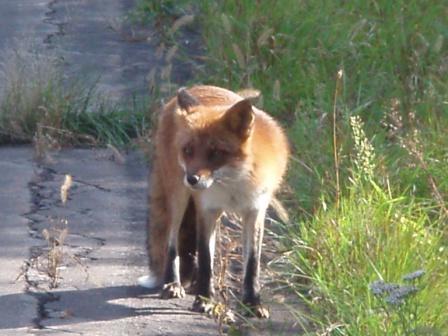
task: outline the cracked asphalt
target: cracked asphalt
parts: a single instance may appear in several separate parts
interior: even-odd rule
[[[141,155],[136,152],[125,155],[125,164],[116,162],[113,153],[106,150],[74,149],[51,154],[51,163],[40,165],[34,162],[32,147],[2,147],[0,151],[0,211],[1,215],[0,238],[2,271],[0,275],[0,335],[69,335],[217,335],[217,326],[213,320],[190,311],[192,298],[177,300],[160,300],[157,293],[138,287],[135,280],[147,271],[145,245],[146,191],[147,164]],[[66,174],[70,174],[73,180],[65,205],[61,199],[61,190]],[[57,255],[61,256],[53,272],[51,261]],[[49,237],[44,234],[45,229],[49,233]]]

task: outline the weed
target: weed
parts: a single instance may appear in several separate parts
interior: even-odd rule
[[[370,290],[378,299],[381,308],[377,309],[377,314],[382,314],[383,311],[393,324],[400,326],[401,330],[399,329],[400,335],[415,335],[417,330],[422,329],[418,322],[418,316],[422,308],[418,301],[417,294],[420,289],[417,287],[416,283],[425,273],[422,269],[403,276],[402,280],[413,283],[409,285],[387,283],[382,280],[376,280],[370,284]],[[425,330],[430,330],[426,327],[425,325]]]
[[[62,225],[60,226],[55,226],[50,229],[46,229],[42,230],[42,234],[43,238],[47,241],[48,245],[46,253],[46,259],[43,268],[44,273],[48,276],[50,288],[56,288],[58,284],[60,278],[59,273],[60,268],[62,264],[64,256],[64,252],[63,248],[65,240],[68,234],[67,221],[61,221]]]
[[[354,145],[355,157],[353,160],[355,167],[354,171],[357,176],[353,176],[354,180],[358,181],[362,179],[369,181],[374,179],[375,161],[376,161],[374,148],[371,143],[367,138],[364,131],[364,124],[359,116],[351,116],[350,119],[350,123],[352,130]]]
[[[61,185],[60,192],[60,198],[63,205],[65,205],[68,199],[68,192],[72,185],[72,179],[71,175],[65,175],[64,183]]]
[[[341,191],[340,182],[340,165],[338,151],[339,151],[337,139],[338,138],[337,133],[337,103],[338,99],[341,94],[341,83],[343,75],[343,71],[342,69],[338,71],[334,95],[333,108],[333,150],[334,162],[336,182],[336,198],[335,202],[337,207],[339,206],[340,195]]]
[[[50,219],[49,227],[42,230],[42,236],[47,243],[47,246],[42,249],[42,252],[33,263],[39,272],[45,274],[48,279],[48,284],[50,289],[57,288],[61,280],[60,271],[64,265],[68,263],[68,259],[72,261],[83,270],[88,278],[88,273],[86,268],[78,257],[70,252],[66,247],[66,239],[69,234],[68,220],[65,218],[57,218],[59,217]],[[69,198],[69,192],[73,182],[72,175],[65,175],[64,180],[60,187],[60,200],[62,205],[65,207]]]
[[[64,260],[64,254],[65,256],[64,248],[65,240],[68,234],[68,223],[67,219],[59,219],[53,221],[51,227],[42,230],[42,236],[48,244],[45,254],[46,258],[43,268],[44,273],[49,277],[49,288],[56,288],[60,279],[59,272],[61,266]],[[63,183],[60,188],[60,199],[62,204],[65,205],[68,199],[69,191],[72,185],[72,178],[70,175],[66,175]]]

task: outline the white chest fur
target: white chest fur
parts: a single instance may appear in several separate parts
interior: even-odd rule
[[[263,188],[258,188],[247,180],[243,179],[236,179],[223,184],[219,183],[215,183],[209,188],[201,192],[200,197],[201,206],[206,210],[219,210],[235,212],[240,214],[245,211],[252,209],[260,209],[268,206],[270,199],[269,193]]]

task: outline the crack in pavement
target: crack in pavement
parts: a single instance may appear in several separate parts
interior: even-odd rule
[[[34,297],[37,301],[37,306],[36,317],[32,320],[34,329],[45,329],[44,321],[50,317],[46,307],[49,303],[57,301],[61,298],[58,294],[51,291],[55,286],[52,282],[56,281],[56,287],[59,279],[50,279],[58,274],[50,274],[50,270],[46,269],[45,262],[49,262],[52,254],[57,246],[51,246],[51,242],[44,238],[43,234],[44,230],[55,229],[54,224],[50,223],[55,219],[48,216],[36,217],[40,212],[60,206],[57,189],[54,185],[49,187],[47,183],[55,181],[55,176],[59,175],[64,176],[55,170],[47,167],[39,167],[39,171],[35,171],[35,176],[32,181],[28,184],[31,195],[31,210],[23,215],[28,221],[29,234],[35,241],[36,245],[30,247],[30,257],[25,263],[23,271],[25,282],[25,293]],[[94,242],[91,247],[86,247],[74,244],[67,244],[66,240],[59,243],[64,246],[65,254],[69,253],[71,257],[80,263],[86,259],[95,260],[96,258],[88,256],[96,250],[105,245],[105,239],[98,237],[92,237],[87,234],[77,233],[68,233],[76,242],[76,236],[85,241],[89,240]],[[107,189],[90,183],[82,183],[87,186],[94,187],[99,190],[108,191]],[[87,279],[88,275],[87,268],[84,268]],[[65,260],[62,260],[60,265],[55,266],[60,267]],[[61,255],[62,259],[67,256]],[[39,241],[43,243],[38,244]]]
[[[43,21],[44,22],[57,28],[57,31],[52,33],[48,33],[44,39],[44,44],[51,45],[53,37],[57,36],[64,35],[64,26],[65,22],[58,22],[55,18],[54,16],[56,12],[56,10],[54,7],[58,0],[52,0],[47,3],[48,10],[49,11],[45,12],[45,17]]]
[[[48,318],[48,314],[45,307],[48,303],[53,302],[59,300],[59,297],[49,292],[39,292],[27,291],[28,294],[34,297],[37,301],[37,316],[33,320],[33,328],[41,330],[41,329],[45,329],[45,325],[43,323],[44,320]]]
[[[109,192],[111,192],[111,189],[109,188],[102,187],[101,185],[89,182],[84,181],[77,178],[73,178],[72,176],[72,180],[77,183],[92,187],[102,191]],[[47,167],[44,168],[44,169],[53,175],[64,176],[64,177],[68,174],[61,173],[57,171],[54,169]]]
[[[92,183],[90,183],[76,178],[72,180],[75,182],[81,184],[98,189],[99,190],[107,192],[111,192],[112,190],[108,188],[102,187],[99,185]]]

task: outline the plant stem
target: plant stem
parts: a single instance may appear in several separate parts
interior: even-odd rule
[[[340,93],[340,83],[343,75],[343,71],[344,70],[340,69],[337,74],[335,90],[334,94],[333,109],[333,147],[334,161],[336,180],[336,207],[339,208],[340,192],[339,164],[338,150],[337,139],[337,100]]]

